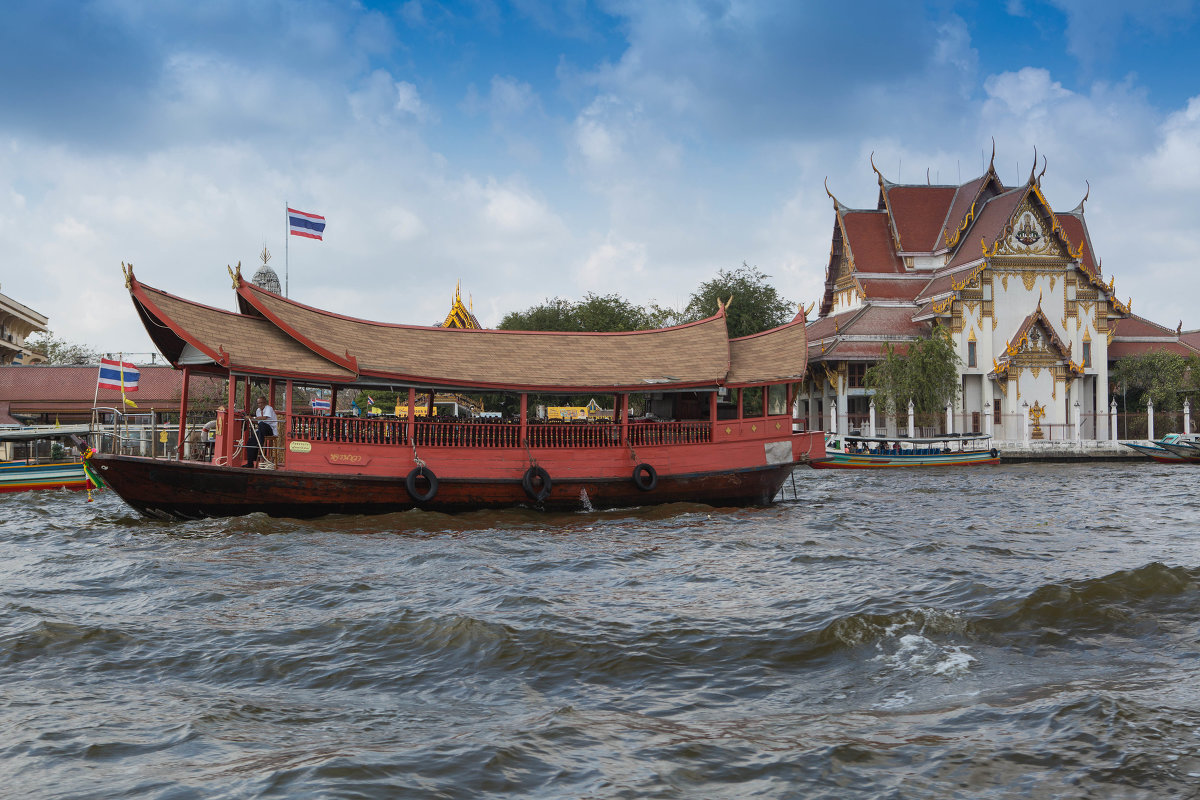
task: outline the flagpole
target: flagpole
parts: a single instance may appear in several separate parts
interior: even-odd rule
[[[288,297],[289,250],[288,244],[290,237],[290,224],[288,210],[289,207],[285,199],[285,297]]]

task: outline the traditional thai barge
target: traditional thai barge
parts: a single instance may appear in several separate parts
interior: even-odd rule
[[[811,466],[818,469],[863,469],[994,465],[999,463],[999,453],[991,444],[990,435],[971,433],[922,438],[899,438],[852,436],[830,437],[824,459],[813,459]]]
[[[185,442],[189,378],[198,372],[228,377],[228,395],[218,413],[212,460],[189,460],[184,445],[167,458],[132,454],[119,434],[98,436],[92,462],[105,482],[130,505],[147,515],[192,518],[263,512],[275,516],[309,517],[333,513],[381,513],[411,509],[454,511],[519,505],[572,510],[694,501],[714,505],[770,504],[795,465],[825,456],[823,434],[793,430],[792,397],[807,365],[803,314],[785,325],[749,337],[729,338],[724,308],[706,320],[671,328],[623,333],[563,333],[474,330],[387,324],[348,317],[306,306],[242,279],[240,267],[231,272],[239,310],[230,312],[186,300],[140,283],[127,267],[126,284],[137,312],[156,347],[183,375],[178,442]],[[336,411],[338,393],[394,391],[399,399],[393,419],[314,414],[308,399],[315,390]],[[533,411],[539,405],[581,396],[606,398],[615,410],[610,421],[544,423]],[[264,470],[240,466],[254,430],[247,423],[259,395],[279,411],[278,436],[265,443]],[[471,396],[500,416],[443,419],[432,414],[435,395]]]

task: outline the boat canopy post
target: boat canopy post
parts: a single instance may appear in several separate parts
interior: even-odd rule
[[[185,457],[185,439],[186,423],[188,407],[188,401],[190,369],[187,365],[182,368],[182,379],[179,427],[177,445],[177,460],[182,461]]]
[[[708,410],[709,416],[709,421],[711,428],[710,435],[713,441],[716,441],[715,431],[718,418],[718,392],[715,388],[709,394]]]
[[[519,408],[519,440],[523,446],[527,444],[527,436],[528,420],[527,416],[528,394],[524,392],[520,393]]]
[[[414,442],[415,426],[415,398],[416,392],[415,387],[409,387],[407,403],[407,413],[406,432],[407,442]]]
[[[619,425],[620,444],[623,446],[627,445],[629,440],[629,430],[628,426],[629,414],[629,393],[625,392],[618,395],[615,413],[617,416],[615,420]]]
[[[737,402],[736,406],[737,412],[737,417],[739,420],[743,418],[743,407],[744,389],[740,388],[734,390],[737,395]]]
[[[762,411],[761,415],[765,420],[769,415],[769,407],[770,385],[764,384],[761,388],[761,399]]]
[[[291,431],[293,415],[293,397],[294,387],[292,379],[288,379],[285,384],[285,423],[283,427],[283,439],[285,451],[287,444],[291,438]]]

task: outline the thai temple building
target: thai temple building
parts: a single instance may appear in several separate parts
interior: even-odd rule
[[[26,340],[31,334],[48,332],[48,318],[41,314],[0,293],[0,365],[27,365],[45,362],[45,355],[29,349],[26,345]]]
[[[888,419],[884,408],[875,408],[863,382],[867,368],[880,360],[887,344],[903,355],[911,341],[928,338],[935,323],[947,328],[960,358],[961,391],[956,405],[936,420],[919,420],[920,434],[982,432],[1001,439],[1109,439],[1109,366],[1119,356],[1163,348],[1184,354],[1198,353],[1196,336],[1132,315],[1131,300],[1119,300],[1112,278],[1105,279],[1085,221],[1085,197],[1069,212],[1056,212],[1042,193],[1036,158],[1028,179],[1018,186],[1005,186],[994,168],[994,152],[986,173],[961,185],[901,184],[888,181],[871,160],[878,186],[876,208],[850,209],[829,192],[835,217],[824,291],[816,318],[808,323],[809,373],[798,400],[797,416],[805,417],[810,428],[850,433],[907,432],[907,408]]]
[[[473,309],[463,304],[460,292],[460,285],[456,284],[455,293],[451,308],[441,327],[446,328],[472,329],[478,330],[483,328],[473,313]]]

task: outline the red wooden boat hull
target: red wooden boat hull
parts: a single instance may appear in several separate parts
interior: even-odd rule
[[[635,485],[631,471],[624,477],[552,477],[551,493],[539,504],[526,494],[521,478],[460,478],[439,476],[436,496],[425,502],[416,502],[407,490],[406,475],[390,476],[322,473],[215,466],[211,464],[96,453],[92,459],[104,482],[133,507],[150,516],[190,519],[233,516],[259,512],[278,517],[309,518],[330,514],[379,514],[415,509],[452,512],[523,505],[553,510],[579,510],[640,506],[676,502],[697,502],[721,506],[765,505],[771,503],[796,464],[791,462],[736,469],[658,475],[654,489],[644,490]]]

